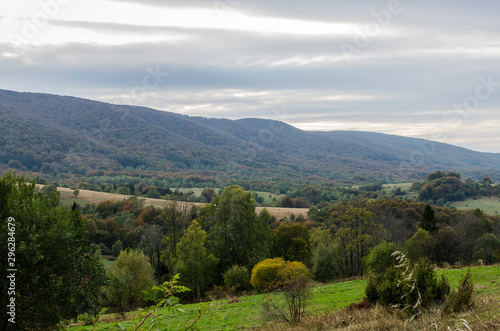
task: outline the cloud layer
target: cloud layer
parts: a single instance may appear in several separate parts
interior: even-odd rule
[[[413,1],[409,0],[369,1],[267,1],[251,0],[165,1],[44,0],[3,5],[0,18],[0,88],[70,95],[123,104],[137,104],[189,115],[232,118],[253,117],[277,119],[306,130],[331,130],[342,129],[372,131],[433,139],[481,151],[500,152],[499,126],[500,76],[499,62],[500,54],[500,22],[495,15],[498,3],[484,0],[480,5],[466,1]]]

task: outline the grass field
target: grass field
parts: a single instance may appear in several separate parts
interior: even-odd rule
[[[414,199],[418,197],[418,192],[409,191],[412,185],[412,183],[399,183],[397,184],[384,184],[382,189],[382,193],[383,192],[387,194],[391,194],[393,189],[397,187],[399,187],[404,191],[407,193],[399,197],[411,199]]]
[[[391,194],[394,188],[400,187],[402,190],[406,192],[406,193],[402,195],[398,195],[398,197],[403,199],[406,198],[410,199],[414,199],[418,197],[418,192],[409,191],[413,183],[397,183],[395,184],[383,184],[380,193],[389,194]],[[354,185],[353,188],[355,189],[359,189],[362,185]]]
[[[267,204],[273,201],[274,198],[277,202],[278,201],[285,195],[281,194],[275,194],[267,192],[257,191],[252,191],[252,193],[254,193],[263,198],[264,200],[264,204]]]
[[[492,198],[484,197],[474,199],[468,199],[464,201],[455,202],[451,205],[461,210],[476,209],[481,209],[485,213],[489,215],[495,216],[500,214],[500,198],[496,197],[490,197]]]
[[[214,301],[214,305],[211,309],[222,315],[223,319],[202,318],[196,325],[200,330],[234,330],[250,328],[260,328],[266,325],[261,318],[261,304],[265,298],[272,294],[261,294],[241,297],[237,300],[222,300]],[[313,294],[308,310],[311,315],[316,316],[328,315],[346,308],[350,303],[361,301],[364,295],[364,289],[367,281],[363,279],[357,279],[312,288]],[[477,267],[471,268],[477,298],[500,298],[500,266],[490,266],[488,267]],[[185,317],[197,309],[197,304],[183,305],[186,314],[170,316],[166,330],[184,330],[175,326],[191,317]],[[449,279],[452,289],[457,287],[460,277],[465,273],[467,269],[446,269],[437,271],[438,275],[445,274]],[[107,322],[117,318],[113,315],[106,315],[103,321],[103,326],[98,330],[116,330],[115,322]],[[493,300],[489,304],[488,311],[493,314],[500,314],[500,301]],[[138,324],[138,318],[119,322],[124,328],[129,329]],[[90,326],[84,327],[72,327],[71,330],[92,330]],[[133,312],[127,315],[130,318],[139,314],[139,312]],[[270,328],[275,326],[267,324],[266,328]],[[308,330],[307,326],[302,330]]]
[[[116,258],[111,256],[101,257],[101,262],[106,270],[112,268],[113,266],[116,262]],[[112,259],[109,258],[111,257]]]
[[[283,195],[281,194],[275,194],[267,192],[259,191],[250,191],[254,194],[256,194],[264,199],[264,204],[267,204],[273,201],[273,199],[279,200]],[[195,197],[199,197],[204,189],[205,188],[172,188],[173,191],[177,190],[182,193],[186,194],[187,193],[193,192]],[[217,188],[216,191],[218,191]]]
[[[182,193],[186,194],[192,192],[193,192],[194,196],[199,197],[203,191],[205,189],[203,188],[171,188],[172,191],[176,191],[177,190]]]

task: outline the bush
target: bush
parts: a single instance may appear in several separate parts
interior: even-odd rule
[[[298,276],[293,279],[286,281],[281,294],[281,300],[273,297],[272,296],[265,300],[262,305],[263,311],[263,317],[267,320],[280,320],[294,326],[298,324],[305,315],[306,307],[311,297],[311,292],[307,285],[308,279]]]
[[[429,259],[425,258],[417,261],[413,269],[413,275],[414,279],[411,279],[407,286],[415,286],[415,290],[407,292],[406,303],[410,305],[415,305],[421,301],[420,304],[424,307],[429,307],[432,303],[443,302],[446,296],[450,291],[450,287],[448,281],[443,275],[439,281],[438,281],[436,273]]]
[[[251,285],[250,282],[250,276],[248,271],[246,267],[242,267],[237,265],[232,267],[223,274],[225,288],[234,288],[236,292],[237,292],[249,289]]]
[[[306,266],[301,262],[291,262],[285,261],[281,258],[276,258],[274,259],[267,259],[258,263],[253,269],[250,281],[253,287],[258,290],[269,290],[275,288],[282,288],[285,284],[288,281],[298,277],[310,280],[311,276]]]
[[[408,308],[412,310],[418,310],[422,307],[428,307],[434,303],[442,302],[450,291],[450,287],[447,279],[443,276],[439,281],[433,267],[428,259],[419,259],[416,264],[410,264],[403,254],[399,252],[399,265],[389,267],[384,274],[371,277],[368,281],[365,293],[369,302],[373,303],[378,302],[383,305],[388,306],[396,306]]]
[[[459,282],[459,288],[448,296],[443,310],[447,313],[459,312],[464,311],[471,308],[473,305],[472,294],[473,296],[474,286],[472,281],[472,277],[470,273],[470,269],[468,269],[466,274],[462,276]]]
[[[403,281],[404,276],[400,269],[393,266],[386,270],[384,276],[377,279],[377,282],[375,282],[375,293],[378,302],[382,304],[387,306],[396,305],[404,303],[404,289],[401,282]],[[367,299],[372,298],[374,294],[370,294],[367,291]],[[373,286],[373,280],[371,285]]]
[[[278,284],[281,283],[280,272],[284,269],[285,265],[285,261],[281,258],[277,258],[273,259],[267,259],[258,263],[252,270],[251,278],[250,281],[253,287],[258,290],[263,290]]]

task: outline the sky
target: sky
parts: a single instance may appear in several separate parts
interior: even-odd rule
[[[309,1],[287,0],[120,0],[25,0],[0,3],[0,89],[74,96],[118,104],[140,105],[186,115],[233,119],[253,117],[279,120],[304,130],[352,130],[377,132],[430,139],[484,152],[500,153],[500,2],[491,0],[479,1],[449,0],[374,0],[346,1],[324,0]]]

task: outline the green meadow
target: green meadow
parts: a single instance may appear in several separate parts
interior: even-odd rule
[[[208,309],[219,314],[223,318],[203,316],[196,324],[197,328],[203,330],[235,330],[249,328],[258,328],[266,325],[261,316],[262,311],[261,304],[267,297],[280,295],[275,293],[267,293],[247,296],[235,297],[214,301],[204,305],[213,305]],[[366,279],[356,279],[325,285],[312,287],[312,298],[307,309],[310,315],[320,315],[342,310],[354,302],[360,302],[364,296],[364,289],[366,285]],[[472,267],[471,271],[477,297],[500,297],[500,266],[488,266],[486,267]],[[118,315],[104,315],[102,326],[97,330],[119,330],[117,323],[127,330],[133,330],[139,323],[140,310],[125,315],[126,320],[116,321],[122,318]],[[165,330],[183,330],[186,328],[177,326],[179,324],[188,325],[194,320],[199,304],[186,304],[181,307],[186,313],[170,315]],[[468,269],[444,269],[436,271],[438,275],[444,274],[448,279],[452,288],[456,288],[461,277]],[[92,326],[74,326],[69,330],[92,330]],[[165,309],[160,312],[166,313]]]

